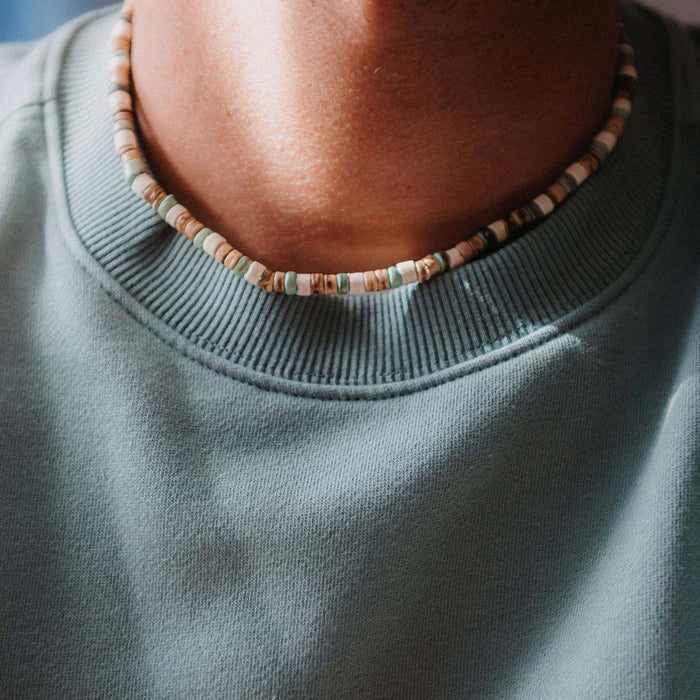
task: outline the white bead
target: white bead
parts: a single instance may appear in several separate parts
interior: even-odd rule
[[[166,221],[170,226],[175,227],[175,223],[178,217],[182,214],[187,212],[186,208],[182,204],[177,204],[169,209],[166,215]],[[211,235],[206,239],[205,238],[205,242],[209,240],[213,234],[209,234]]]
[[[245,280],[254,284],[258,284],[262,275],[266,268],[263,264],[257,261],[253,261],[246,272],[244,276]]]
[[[137,138],[133,131],[126,129],[122,129],[114,134],[114,140],[115,148],[119,151],[122,147],[129,146],[136,148],[138,148]]]
[[[450,268],[454,268],[459,266],[463,264],[465,260],[461,254],[457,249],[453,247],[445,251],[449,261]]]
[[[117,90],[109,94],[109,105],[113,112],[123,111],[121,110],[133,111],[133,108],[131,96],[127,91]]]
[[[554,209],[554,205],[550,198],[545,194],[541,194],[532,201],[539,207],[543,214],[545,216],[549,215]]]
[[[349,294],[354,295],[360,295],[365,293],[364,280],[364,276],[363,272],[354,272],[348,274],[348,277],[350,285],[350,290]]]
[[[296,294],[302,296],[307,296],[311,294],[311,274],[307,273],[297,273],[296,278]]]
[[[504,241],[507,239],[508,231],[506,221],[502,219],[500,219],[489,224],[488,226],[495,234],[499,243]]]
[[[403,284],[410,284],[418,281],[417,275],[415,267],[415,262],[412,260],[408,260],[397,263],[396,267],[400,274],[401,275]]]
[[[154,178],[150,174],[144,173],[137,176],[134,180],[132,184],[132,190],[137,194],[142,197],[147,187],[153,184],[157,184]]]
[[[573,163],[567,168],[565,172],[572,176],[578,186],[588,178],[588,174],[584,167],[579,163]]]
[[[619,52],[625,55],[632,56],[634,55],[634,51],[632,46],[630,44],[626,43],[621,43],[618,47]]]
[[[124,67],[131,68],[131,63],[130,59],[126,56],[121,55],[111,56],[109,63],[109,68],[114,69]]]
[[[203,243],[202,248],[205,252],[212,256],[214,256],[215,253],[220,244],[226,242],[224,238],[220,234],[213,232],[205,238]]]
[[[616,143],[617,137],[613,134],[609,132],[603,131],[598,133],[594,139],[594,141],[599,141],[606,145],[609,150],[612,150]]]
[[[615,108],[620,108],[629,112],[631,112],[631,101],[626,98],[618,98],[614,100],[612,107]]]
[[[633,65],[624,65],[617,73],[618,76],[630,76],[636,79],[638,77],[636,69]]]
[[[111,39],[124,38],[130,41],[132,39],[132,35],[133,31],[131,22],[129,22],[121,17],[115,24],[111,32]]]

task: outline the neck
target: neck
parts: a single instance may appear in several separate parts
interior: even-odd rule
[[[618,0],[482,3],[471,0],[346,0],[341,3],[311,3],[304,0],[207,0],[195,3],[178,0],[138,0],[134,13],[133,74],[137,118],[145,151],[156,178],[201,220],[235,247],[273,269],[303,272],[337,272],[380,268],[448,247],[540,192],[581,153],[603,123],[610,105],[618,36]]]

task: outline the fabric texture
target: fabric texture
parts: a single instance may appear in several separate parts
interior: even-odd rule
[[[290,297],[268,294],[236,277],[165,224],[124,184],[112,141],[108,96],[108,37],[118,9],[90,13],[37,43],[0,47],[0,693],[3,697],[630,698],[699,697],[700,681],[700,80],[692,35],[674,19],[626,1],[622,19],[635,50],[640,88],[624,136],[601,168],[554,213],[500,250],[425,283],[362,297]]]

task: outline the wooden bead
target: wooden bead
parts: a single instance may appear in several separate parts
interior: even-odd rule
[[[558,183],[554,183],[547,189],[546,193],[558,204],[560,204],[567,198],[568,194],[566,190],[562,185]]]
[[[385,290],[391,288],[391,286],[387,269],[378,269],[374,270],[374,274],[377,281],[376,288],[377,291]]]
[[[427,255],[416,262],[416,268],[417,276],[419,281],[426,281],[441,271],[439,262],[431,255]]]
[[[224,259],[224,264],[228,269],[232,270],[238,262],[244,255],[239,251],[234,248],[228,253]]]
[[[310,277],[310,294],[323,294],[324,292],[325,278],[324,274],[320,273],[312,273]]]
[[[275,292],[284,293],[285,291],[285,272],[279,271],[275,271],[273,278],[273,289]]]
[[[363,271],[364,284],[364,288],[366,292],[372,292],[376,291],[377,287],[377,280],[374,271]]]
[[[336,275],[334,274],[325,274],[324,289],[326,295],[333,295],[337,294],[338,290]]]
[[[262,273],[258,281],[258,286],[267,292],[273,292],[273,282],[274,274],[272,270],[265,268]]]
[[[459,252],[462,256],[465,261],[471,260],[476,256],[476,252],[472,246],[466,240],[458,242],[455,247]]]
[[[184,224],[184,228],[183,233],[191,242],[195,237],[199,231],[205,228],[204,224],[200,222],[192,216]]]
[[[217,249],[214,257],[218,262],[223,264],[224,260],[229,253],[235,249],[227,242],[223,242]]]

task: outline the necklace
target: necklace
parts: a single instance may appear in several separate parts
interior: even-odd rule
[[[148,202],[164,221],[238,276],[268,292],[277,292],[293,295],[325,294],[330,295],[362,294],[396,288],[403,285],[425,281],[440,273],[457,267],[496,249],[523,228],[548,216],[591,175],[596,172],[622,135],[636,91],[637,75],[633,60],[633,50],[620,23],[620,39],[613,101],[604,126],[594,138],[583,155],[575,161],[542,193],[446,250],[440,250],[416,260],[406,260],[384,269],[332,274],[320,273],[297,273],[293,271],[273,271],[234,248],[219,234],[206,227],[170,194],[166,193],[153,177],[139,144],[133,110],[131,78],[131,51],[133,0],[125,0],[111,35],[110,76],[111,80],[109,102],[114,118],[114,143],[122,164],[125,180],[132,190]]]

